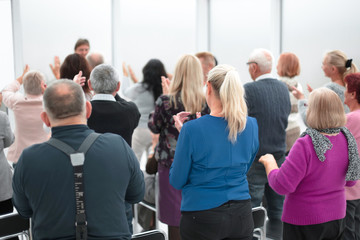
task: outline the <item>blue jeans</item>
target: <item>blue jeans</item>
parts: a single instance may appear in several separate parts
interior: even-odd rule
[[[264,166],[258,162],[259,157],[256,157],[247,175],[249,186],[249,190],[251,198],[252,207],[260,206],[264,195],[266,200],[267,206],[267,210],[268,216],[270,220],[281,220],[282,212],[283,208],[284,196],[278,194],[269,186]],[[285,160],[284,154],[273,154],[276,160],[279,168]]]

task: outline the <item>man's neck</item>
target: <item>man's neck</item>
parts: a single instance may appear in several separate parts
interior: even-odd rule
[[[272,72],[265,72],[267,73],[263,73],[259,75],[255,78],[255,81],[268,78],[274,78],[271,73]]]
[[[51,126],[49,127],[58,127],[62,126],[77,125],[85,125],[87,124],[87,120],[82,116],[74,116],[76,117],[71,117],[64,119],[59,120],[51,121]]]

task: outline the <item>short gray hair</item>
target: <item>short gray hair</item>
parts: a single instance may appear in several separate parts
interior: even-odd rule
[[[42,94],[42,85],[41,85],[45,80],[45,76],[41,72],[34,70],[32,71],[30,71],[24,75],[23,80],[23,85],[25,93],[26,94],[37,96]]]
[[[43,100],[44,108],[49,117],[53,119],[65,119],[71,117],[80,115],[85,113],[85,108],[86,102],[84,93],[80,85],[72,81],[65,79],[54,81],[51,85],[47,87],[44,93]]]
[[[110,65],[105,64],[101,64],[94,68],[91,73],[90,77],[91,85],[95,93],[108,94],[112,94],[116,89],[119,82],[119,75],[116,69]]]
[[[250,62],[255,62],[259,67],[261,72],[263,73],[271,71],[272,69],[273,60],[274,58],[271,52],[265,49],[263,49],[259,48],[259,49],[252,50],[254,51],[250,54],[249,61]]]

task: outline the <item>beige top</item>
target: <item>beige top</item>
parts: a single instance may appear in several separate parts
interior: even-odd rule
[[[14,112],[15,122],[15,141],[9,148],[7,158],[10,161],[16,163],[18,160],[23,150],[27,147],[34,144],[43,142],[48,140],[48,133],[46,133],[43,127],[43,123],[41,119],[40,115],[43,110],[42,99],[43,99],[42,95],[37,96],[33,96],[29,95],[25,96],[19,92],[17,92],[20,88],[19,82],[15,80],[4,88],[2,92],[3,97],[3,101],[6,106]]]

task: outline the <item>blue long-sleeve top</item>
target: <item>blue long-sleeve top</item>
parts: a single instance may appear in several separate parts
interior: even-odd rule
[[[170,170],[170,183],[174,188],[182,190],[182,194],[181,211],[194,211],[205,210],[217,207],[231,200],[241,200],[250,199],[247,179],[246,175],[255,157],[259,147],[258,132],[258,126],[255,118],[248,117],[245,130],[238,134],[237,141],[233,144],[228,138],[227,122],[224,118],[207,115],[198,119],[185,123],[182,128],[177,143],[174,160]]]

